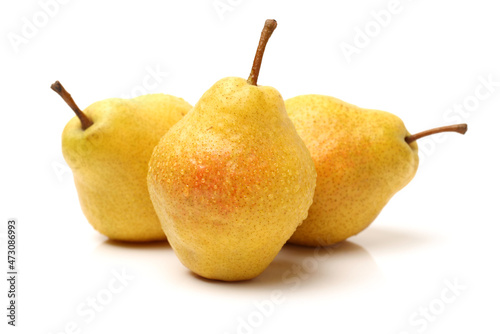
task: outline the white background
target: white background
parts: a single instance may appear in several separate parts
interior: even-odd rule
[[[6,280],[1,280],[2,327],[13,333],[303,333],[307,332],[338,333],[498,333],[500,329],[499,217],[498,136],[500,97],[500,55],[498,11],[494,1],[400,0],[399,11],[381,28],[372,15],[387,8],[391,0],[361,1],[305,1],[221,0],[231,8],[219,16],[212,1],[121,1],[73,0],[52,9],[52,18],[45,15],[39,1],[1,2],[0,123],[1,167],[2,271],[7,272],[5,228],[8,217],[19,219],[19,267],[18,328],[6,326]],[[59,135],[73,113],[48,86],[59,79],[82,108],[103,98],[137,95],[144,81],[149,79],[147,93],[161,92],[179,96],[193,104],[215,81],[226,76],[248,76],[262,25],[267,18],[275,18],[279,25],[268,45],[258,83],[276,87],[286,99],[306,92],[331,95],[360,106],[391,111],[402,118],[411,133],[456,122],[468,122],[470,130],[465,137],[453,134],[420,141],[422,163],[414,180],[394,197],[369,229],[314,258],[314,249],[286,246],[263,274],[252,281],[237,283],[213,282],[198,278],[181,265],[167,244],[125,245],[110,243],[90,227],[80,209],[72,177],[62,158]],[[130,276],[120,293],[111,293],[108,286],[118,271]],[[10,42],[14,35],[21,36],[27,20],[40,26],[17,47]],[[86,303],[96,296],[107,303],[93,317]],[[342,42],[354,45],[356,37],[359,48],[349,61],[341,51]],[[359,29],[370,28],[370,41],[360,45]],[[498,82],[488,90],[481,80]],[[148,77],[151,71],[161,72],[156,81]],[[451,283],[459,286],[456,291],[446,290]],[[282,295],[278,303],[271,302],[274,295]],[[450,109],[461,105],[462,115]],[[475,98],[477,91],[488,97]]]

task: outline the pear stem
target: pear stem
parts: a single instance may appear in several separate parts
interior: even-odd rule
[[[69,105],[81,122],[82,128],[84,130],[91,126],[94,122],[84,113],[81,110],[76,104],[71,96],[65,89],[59,81],[57,81],[51,85],[51,89],[53,90],[61,96],[65,102]]]
[[[406,137],[405,141],[409,144],[421,138],[431,135],[444,132],[456,132],[461,134],[465,134],[467,132],[468,128],[467,124],[457,124],[455,125],[445,126],[432,129],[420,132]]]
[[[247,81],[250,85],[257,86],[257,81],[259,74],[263,56],[265,49],[267,43],[273,32],[277,26],[277,21],[272,19],[267,19],[265,23],[264,27],[262,31],[257,50],[255,55],[253,64],[250,75]]]

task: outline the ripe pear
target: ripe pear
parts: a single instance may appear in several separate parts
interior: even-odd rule
[[[227,281],[247,280],[256,277],[267,267],[307,214],[312,201],[316,180],[314,164],[308,151],[287,115],[282,97],[275,88],[256,85],[265,45],[276,25],[276,21],[267,19],[261,38],[249,79],[230,77],[219,80],[207,91],[185,117],[170,129],[155,148],[149,164],[148,183],[152,201],[171,246],[182,263],[193,272],[205,278]]]
[[[304,141],[314,160],[318,176],[314,199],[307,218],[298,228],[288,242],[300,245],[315,246],[327,245],[342,241],[357,234],[371,224],[392,196],[408,184],[414,176],[419,165],[417,139],[430,134],[447,131],[466,133],[467,126],[462,124],[434,129],[411,136],[400,118],[388,112],[361,108],[332,97],[319,95],[303,95],[288,99],[285,103],[287,111],[299,134]]]
[[[72,170],[75,184],[82,210],[88,221],[98,231],[113,240],[140,242],[166,239],[149,197],[146,179],[149,160],[154,147],[165,133],[191,109],[190,105],[181,98],[163,94],[153,94],[140,96],[132,99],[111,98],[94,103],[82,111],[78,107],[63,86],[58,81],[50,87],[59,94],[75,112],[76,116],[67,123],[62,134],[62,152],[67,163]]]

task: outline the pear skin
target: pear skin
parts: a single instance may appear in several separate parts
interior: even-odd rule
[[[371,224],[391,198],[411,181],[416,173],[419,161],[416,139],[433,134],[448,131],[464,134],[467,130],[467,124],[447,126],[429,130],[413,135],[408,132],[400,118],[388,112],[370,109],[364,109],[332,97],[320,95],[302,95],[285,101],[287,111],[299,134],[310,151],[317,170],[317,184],[313,202],[306,220],[297,229],[288,242],[296,244],[310,246],[322,246],[339,242],[359,233]]]
[[[283,99],[275,88],[256,85],[255,66],[249,80],[233,77],[221,79],[205,92],[193,109],[164,136],[154,150],[149,164],[148,183],[152,201],[170,243],[181,262],[193,272],[205,278],[227,281],[247,280],[256,277],[268,266],[307,214],[312,201],[316,180],[314,164],[306,147],[298,135],[286,112]]]
[[[165,133],[191,109],[190,105],[180,98],[163,94],[150,94],[131,99],[122,99],[114,98],[96,102],[81,112],[91,121],[91,125],[82,130],[82,121],[76,116],[68,122],[62,134],[62,153],[72,171],[82,211],[91,225],[99,232],[111,239],[123,241],[140,242],[162,240],[166,239],[149,197],[146,180],[149,160],[154,147]]]
[[[378,215],[393,195],[409,183],[416,173],[418,165],[418,148],[416,142],[406,143],[404,138],[410,135],[400,118],[388,112],[361,108],[332,97],[317,95],[303,95],[286,100],[286,109],[299,134],[306,144],[314,160],[318,176],[315,196],[307,218],[290,239],[290,243],[312,246],[327,245],[342,241],[364,230]]]
[[[184,265],[203,277],[228,281],[249,279],[257,276],[266,268],[305,217],[312,202],[316,175],[311,157],[288,117],[280,94],[272,87],[252,86],[243,79],[230,77],[222,79],[206,92],[192,110],[163,137],[151,156],[148,183],[152,201],[171,245]]]

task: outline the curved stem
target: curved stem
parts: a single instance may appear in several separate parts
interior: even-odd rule
[[[57,81],[51,85],[51,89],[53,90],[60,95],[63,99],[72,109],[81,122],[82,128],[84,130],[91,126],[94,122],[85,114],[84,114],[76,104],[71,96],[65,89],[59,81]]]
[[[461,134],[465,134],[466,133],[468,128],[467,124],[457,124],[455,125],[445,126],[423,131],[419,133],[408,136],[404,140],[409,144],[421,138],[431,135],[444,132],[456,132]]]
[[[255,56],[253,64],[250,75],[248,79],[248,83],[255,86],[257,85],[257,81],[259,74],[263,56],[265,49],[267,43],[273,32],[277,26],[277,21],[275,20],[269,19],[265,21],[265,25],[262,31],[257,50]]]

